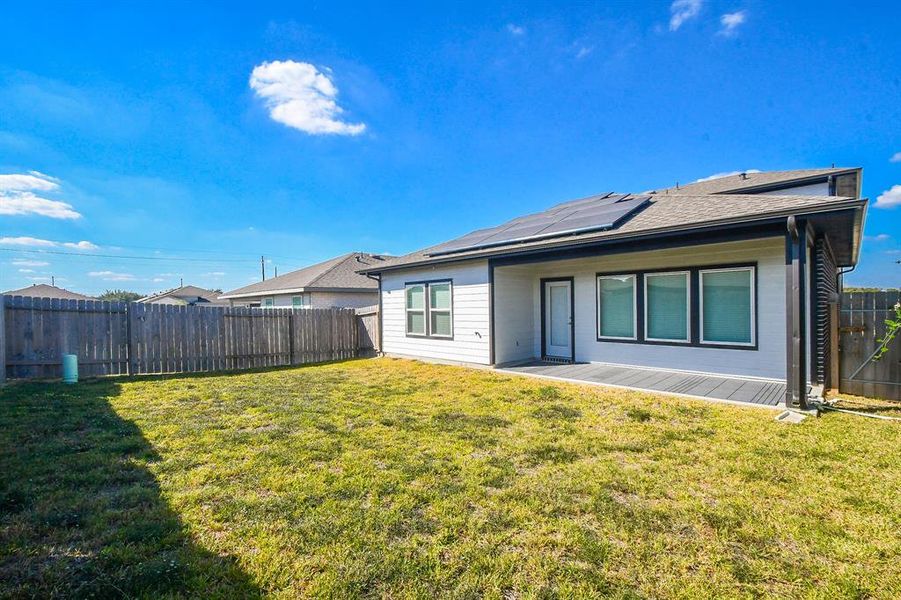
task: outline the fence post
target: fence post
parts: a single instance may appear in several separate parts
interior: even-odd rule
[[[7,368],[6,363],[6,335],[5,324],[6,302],[6,297],[0,293],[0,384],[4,384],[6,379],[6,372]]]
[[[133,340],[133,335],[131,302],[126,301],[125,306],[126,330],[126,345],[127,367],[127,375],[132,376],[135,374],[135,362]]]

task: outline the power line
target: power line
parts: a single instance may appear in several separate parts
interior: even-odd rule
[[[217,263],[245,263],[256,262],[256,258],[238,259],[211,259],[153,256],[119,255],[73,252],[46,250],[39,250],[0,248],[0,251],[15,253],[27,253],[38,254],[61,255],[91,258],[101,258],[120,259],[143,260],[171,261],[188,262]]]

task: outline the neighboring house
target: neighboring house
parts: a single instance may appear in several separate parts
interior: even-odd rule
[[[375,279],[359,273],[361,269],[376,267],[385,262],[386,257],[367,253],[353,252],[311,266],[227,292],[219,297],[236,306],[314,308],[346,307],[357,308],[378,305],[378,285]]]
[[[190,285],[183,285],[179,287],[155,293],[139,299],[136,301],[142,303],[165,304],[188,306],[228,306],[228,303],[218,299],[219,292]]]
[[[96,300],[96,298],[77,293],[66,289],[46,284],[32,284],[34,285],[19,289],[3,292],[4,295],[15,296],[23,296],[39,298],[64,299],[69,300]]]
[[[785,381],[788,404],[805,404],[808,382],[826,383],[829,346],[828,303],[840,286],[840,267],[852,267],[858,259],[867,201],[860,199],[861,169],[827,169],[741,174],[638,195],[604,194],[570,202],[364,269],[380,278],[381,348],[386,354],[498,366],[539,360],[599,363]]]

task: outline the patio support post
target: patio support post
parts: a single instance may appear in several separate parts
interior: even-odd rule
[[[787,408],[807,409],[807,356],[805,339],[807,339],[806,292],[806,283],[807,227],[804,221],[791,216],[787,220],[787,230],[785,238],[786,264],[786,390],[785,403]]]

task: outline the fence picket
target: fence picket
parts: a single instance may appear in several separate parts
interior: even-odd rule
[[[0,303],[7,378],[43,378],[61,376],[61,355],[74,352],[79,358],[79,373],[84,377],[129,374],[201,372],[293,365],[351,358],[372,351],[372,332],[378,321],[369,313],[358,316],[353,309],[334,308],[320,309],[221,307],[191,307],[170,305],[3,296]]]

